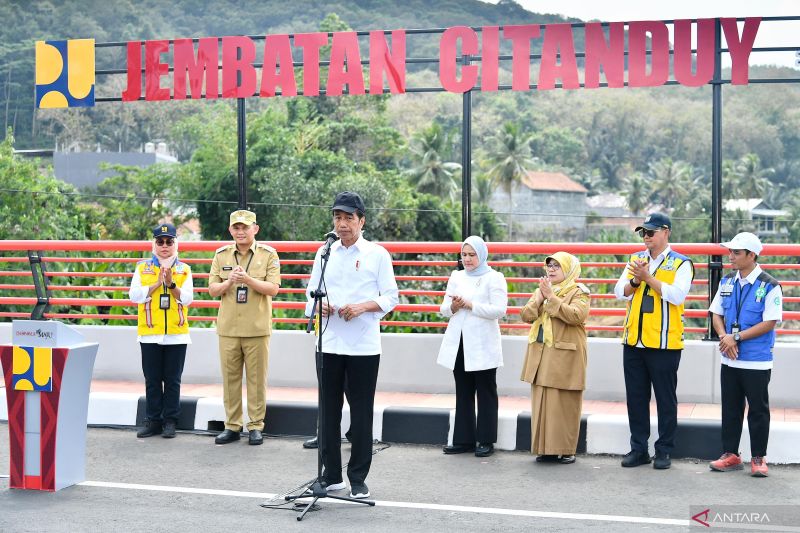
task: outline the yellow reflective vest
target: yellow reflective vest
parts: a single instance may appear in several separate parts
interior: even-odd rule
[[[145,303],[138,305],[138,335],[187,334],[189,330],[186,308],[172,296],[171,291],[165,290],[169,297],[170,305],[169,309],[160,309],[160,300],[164,290],[156,290]],[[136,267],[140,276],[142,286],[147,287],[157,282],[160,271],[160,267],[155,259],[151,259],[139,262]],[[177,260],[172,269],[172,278],[178,287],[181,287],[191,272],[190,266]]]
[[[660,295],[645,283],[641,283],[628,303],[627,312],[624,328],[623,343],[635,347],[641,339],[641,345],[647,348],[678,350],[684,348],[684,305],[674,305],[662,299]],[[689,262],[693,271],[693,266],[688,258],[671,250],[653,273],[654,277],[664,283],[673,284],[679,267],[685,262]],[[650,256],[646,251],[631,255],[631,261]],[[629,273],[628,278],[633,278]]]

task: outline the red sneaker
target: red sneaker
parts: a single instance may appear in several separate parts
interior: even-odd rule
[[[710,462],[709,466],[711,470],[723,472],[735,470],[743,470],[743,464],[739,455],[730,452],[726,452],[717,460]]]
[[[754,477],[768,477],[768,467],[766,461],[764,457],[753,457],[751,460],[751,475]]]

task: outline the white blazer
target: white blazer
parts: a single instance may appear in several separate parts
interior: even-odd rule
[[[438,364],[450,369],[454,369],[460,339],[463,334],[464,363],[465,371],[475,371],[496,368],[503,366],[500,330],[498,320],[506,315],[507,303],[507,284],[502,273],[493,270],[481,276],[467,276],[466,271],[453,271],[448,281],[445,298],[440,307],[440,314],[449,319],[437,360]],[[472,303],[472,310],[463,308],[453,314],[451,307],[452,295],[458,295]]]

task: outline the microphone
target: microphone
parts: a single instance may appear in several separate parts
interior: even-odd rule
[[[324,238],[326,241],[325,245],[329,246],[333,244],[333,242],[334,242],[340,239],[338,235],[335,231],[331,231],[324,236]]]
[[[335,231],[331,231],[325,235],[325,243],[323,246],[322,256],[327,259],[328,255],[329,255],[332,244],[338,240],[339,240],[339,237]]]

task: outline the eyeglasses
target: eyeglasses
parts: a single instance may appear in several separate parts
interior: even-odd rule
[[[169,238],[163,239],[164,238],[159,238],[155,241],[158,246],[172,246],[175,242],[173,238]]]
[[[546,264],[546,268],[552,270],[558,270],[561,268],[559,263],[555,262],[550,262]]]
[[[657,232],[662,231],[661,229],[653,230],[646,229],[642,229],[638,231],[638,233],[641,238],[644,238],[645,236],[649,237],[653,237]]]

